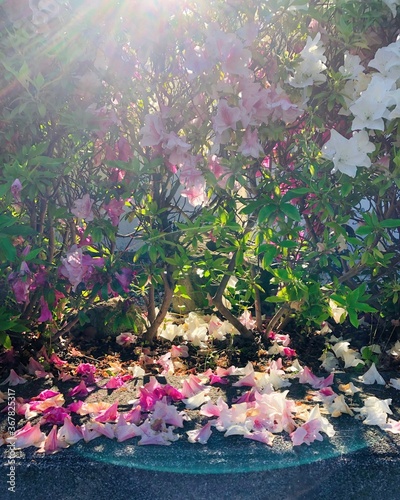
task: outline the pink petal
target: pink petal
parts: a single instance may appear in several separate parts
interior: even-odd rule
[[[59,367],[61,367],[67,364],[67,361],[64,361],[59,358],[57,354],[53,353],[52,354],[50,358],[50,362]]]
[[[205,390],[207,388],[201,382],[201,380],[197,377],[195,375],[191,374],[188,378],[183,381],[183,386],[181,391],[182,395],[186,398],[189,398]]]
[[[132,409],[127,413],[124,416],[125,421],[129,423],[133,423],[137,425],[139,424],[142,419],[141,405],[138,405]]]
[[[94,420],[97,422],[101,422],[103,423],[111,421],[116,421],[118,418],[118,402],[113,403],[108,409],[101,412],[100,413]]]
[[[160,434],[155,434],[150,436],[143,433],[141,439],[138,443],[138,445],[171,445],[171,442],[166,439],[165,438],[162,433],[158,433]]]
[[[23,449],[32,446],[40,447],[42,442],[44,441],[46,437],[44,433],[40,431],[40,425],[31,426],[29,421],[24,427],[15,432],[13,436],[6,439],[7,443],[13,443],[16,449]]]
[[[44,373],[45,369],[43,365],[42,365],[32,357],[30,357],[29,360],[28,367],[27,365],[28,372],[30,375],[34,375],[36,371],[42,372],[43,371]]]
[[[318,389],[324,388],[328,386],[333,384],[334,378],[334,374],[332,373],[324,379],[323,377],[318,377],[312,373],[312,372],[306,365],[303,370],[299,375],[299,383],[306,383],[310,384],[313,388]]]
[[[8,378],[3,381],[0,385],[3,385],[7,384],[11,386],[15,386],[17,385],[26,383],[26,379],[25,379],[22,377],[18,376],[18,375],[12,368],[8,377]]]
[[[188,438],[189,442],[193,443],[197,442],[201,444],[206,444],[208,440],[212,433],[211,427],[212,423],[211,421],[210,421],[202,427],[203,428],[185,432],[188,434]]]
[[[128,439],[142,435],[142,430],[133,423],[127,423],[122,414],[121,414],[115,426],[115,436],[118,442],[122,442]]]
[[[153,414],[153,418],[161,420],[165,422],[165,424],[171,425],[182,428],[183,426],[183,418],[181,414],[180,414],[175,406],[169,405],[161,401],[157,401],[155,405]]]
[[[88,423],[82,425],[81,428],[82,436],[85,442],[88,442],[96,438],[101,436],[101,434],[94,428],[92,423],[88,421]]]
[[[38,400],[43,401],[47,399],[52,398],[59,395],[61,393],[56,391],[50,390],[44,390],[36,396],[31,399],[34,400]]]
[[[257,383],[255,379],[255,373],[253,372],[244,377],[233,384],[231,385],[234,387],[240,387],[244,386],[249,387],[254,387],[258,384]]]
[[[79,411],[81,408],[83,404],[83,401],[76,401],[78,402],[74,402],[70,404],[69,404],[67,408],[72,412],[77,413],[79,413]]]
[[[57,435],[57,425],[54,425],[52,429],[46,438],[40,449],[37,451],[41,452],[45,451],[45,454],[53,454],[68,446],[65,442],[59,441]]]
[[[274,435],[270,432],[266,430],[261,430],[263,431],[255,431],[250,433],[244,434],[244,438],[255,440],[263,443],[269,446],[272,446],[274,437]]]
[[[96,422],[91,422],[91,427],[92,431],[95,431],[106,437],[110,439],[114,439],[115,435],[114,425],[108,422],[104,423]]]
[[[70,417],[68,415],[64,420],[64,424],[58,431],[57,436],[60,442],[64,442],[68,445],[72,445],[82,439],[83,437],[81,429],[73,424]]]
[[[74,388],[69,391],[69,396],[73,397],[74,396],[78,396],[83,397],[87,396],[92,389],[87,388],[87,387],[84,381],[82,380],[79,385],[74,387]]]

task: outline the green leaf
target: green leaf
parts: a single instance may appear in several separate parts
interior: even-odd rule
[[[258,222],[261,223],[267,221],[268,221],[269,217],[275,212],[277,207],[276,206],[271,204],[272,205],[267,205],[263,207],[260,211],[258,215]]]
[[[296,198],[303,196],[310,193],[310,189],[305,187],[301,188],[297,188],[289,190],[282,198],[281,202],[284,203],[293,199]]]
[[[256,200],[258,201],[244,202],[245,205],[240,211],[241,214],[248,215],[252,214],[253,212],[265,203],[265,201],[263,200]]]
[[[292,205],[287,203],[284,203],[280,205],[280,209],[288,218],[293,220],[297,222],[301,222],[301,216],[299,211],[296,207]]]
[[[358,316],[357,315],[354,311],[350,310],[348,312],[349,319],[351,324],[356,328],[358,328],[359,324]]]
[[[400,227],[400,219],[387,219],[379,223],[380,227],[387,228],[396,228]]]
[[[347,184],[343,184],[341,187],[341,193],[342,197],[347,197],[351,192],[353,188],[353,185],[349,183]]]
[[[157,248],[153,246],[150,246],[148,249],[149,256],[152,263],[156,263],[158,256]]]
[[[46,113],[46,106],[41,102],[39,102],[38,105],[38,109],[39,115],[43,118],[45,117]]]
[[[6,349],[10,349],[12,346],[10,336],[4,332],[0,332],[0,345],[1,345]]]
[[[16,261],[17,254],[16,250],[12,243],[10,239],[6,237],[0,236],[0,257],[2,257],[2,260],[6,260],[12,262]]]
[[[361,226],[357,228],[355,232],[360,235],[367,235],[371,233],[374,229],[370,226]]]

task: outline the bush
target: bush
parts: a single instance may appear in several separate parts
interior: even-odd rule
[[[331,317],[358,327],[360,314],[395,315],[399,292],[400,162],[398,144],[400,61],[395,2],[273,0],[260,3],[256,1],[166,2],[55,2],[11,2],[0,2],[2,28],[0,32],[1,88],[0,145],[2,168],[0,176],[0,276],[4,322],[0,340],[8,348],[11,337],[31,331],[55,338],[67,333],[93,303],[116,296],[145,297],[148,325],[144,338],[152,342],[175,295],[187,295],[183,282],[195,263],[210,303],[244,335],[249,335],[249,327],[237,318],[245,309],[255,308],[257,327],[267,332],[282,327],[282,317],[294,317],[301,323],[315,327]],[[276,308],[267,325],[261,325],[261,293]],[[132,223],[130,234],[120,234],[122,219]],[[272,276],[267,291],[260,284],[260,275]],[[155,289],[163,289],[157,305]],[[134,248],[133,259],[124,258]]]

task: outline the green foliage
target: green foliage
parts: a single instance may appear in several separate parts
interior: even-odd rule
[[[377,71],[369,65],[378,49],[396,41],[397,25],[390,9],[380,1],[305,1],[189,2],[138,2],[134,9],[128,2],[100,2],[57,2],[54,12],[37,17],[27,1],[21,11],[10,1],[0,3],[0,148],[0,280],[5,318],[0,340],[7,347],[10,332],[22,333],[25,324],[38,333],[64,332],[77,313],[82,322],[90,305],[113,296],[143,297],[148,309],[153,337],[174,293],[185,299],[190,295],[183,282],[193,272],[202,276],[198,291],[225,315],[222,296],[236,315],[259,300],[260,291],[268,314],[287,306],[298,323],[317,326],[331,315],[333,303],[357,329],[362,313],[395,314],[400,289],[385,284],[398,282],[400,212],[398,205],[400,184],[399,133],[394,101],[385,109],[381,126],[363,128],[374,149],[367,157],[371,166],[355,165],[355,172],[337,170],[337,155],[332,158],[323,150],[333,129],[347,141],[352,136],[353,105]],[[345,61],[359,54],[360,73],[354,78],[346,74]],[[303,50],[311,44],[320,59],[302,67]],[[164,302],[157,317],[154,290],[161,289]],[[133,318],[116,318],[119,327],[135,328]],[[121,235],[122,221],[131,222],[131,232]],[[272,277],[266,288],[260,282],[263,272]],[[225,114],[232,112],[235,117],[228,127]]]

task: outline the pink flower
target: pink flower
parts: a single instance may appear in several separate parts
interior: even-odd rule
[[[39,319],[38,317],[38,322],[47,322],[52,321],[52,314],[48,306],[48,304],[43,295],[42,295],[40,299],[41,313]]]
[[[188,187],[181,192],[181,196],[188,198],[189,203],[194,207],[199,206],[205,204],[208,200],[205,183],[204,181],[194,185]]]
[[[112,439],[115,437],[115,433],[114,424],[109,423],[109,422],[104,423],[96,422],[90,422],[91,428],[93,430],[110,439]]]
[[[84,381],[82,380],[79,385],[75,386],[74,388],[69,391],[69,396],[74,397],[72,396],[86,397],[89,393],[90,392],[86,385]]]
[[[92,210],[92,206],[94,202],[91,198],[89,194],[85,194],[82,198],[74,201],[74,206],[71,210],[72,214],[81,219],[83,219],[88,223],[94,219],[94,215]]]
[[[252,432],[246,433],[242,436],[245,438],[253,440],[260,442],[269,446],[272,446],[273,442],[274,436],[272,433],[265,429],[261,430],[259,430]]]
[[[32,446],[40,447],[42,442],[44,441],[46,437],[44,433],[40,431],[40,425],[38,424],[33,427],[29,421],[24,427],[16,431],[13,436],[6,439],[7,443],[12,443],[16,449],[23,449]]]
[[[129,332],[124,332],[117,336],[116,339],[117,344],[118,344],[125,347],[136,343],[137,339],[137,336],[132,334]]]
[[[110,176],[109,178],[110,182],[116,183],[117,184],[121,182],[125,177],[126,173],[125,170],[120,169],[116,168],[111,168],[110,171]]]
[[[182,428],[183,426],[183,417],[178,411],[176,407],[168,404],[163,401],[157,401],[155,405],[152,418],[155,420],[162,420],[166,424],[171,425]]]
[[[160,364],[163,369],[162,374],[161,372],[162,375],[173,374],[174,372],[174,367],[173,363],[171,359],[171,354],[172,353],[168,352],[167,353],[159,357],[157,363]]]
[[[263,149],[258,139],[258,133],[256,128],[252,131],[250,127],[247,127],[244,134],[243,140],[238,149],[238,152],[242,153],[243,156],[251,156],[259,159],[260,155],[264,155]]]
[[[25,378],[19,376],[14,370],[15,369],[11,369],[9,375],[0,385],[4,385],[7,384],[10,386],[15,386],[17,385],[26,383],[26,379],[23,379]]]
[[[58,431],[57,437],[60,442],[63,442],[68,445],[72,445],[74,444],[83,438],[81,429],[73,424],[70,417],[66,416],[64,419],[64,423],[62,427]]]
[[[165,132],[164,125],[162,121],[160,113],[154,113],[152,114],[148,114],[145,116],[144,125],[141,129],[139,133],[143,136],[139,144],[143,147],[150,147],[159,145],[162,141],[164,137]]]
[[[206,389],[206,386],[202,384],[200,379],[196,376],[192,374],[190,374],[188,378],[183,381],[183,386],[181,391],[182,395],[186,398],[189,398],[195,395],[200,393]]]
[[[212,120],[214,130],[218,135],[222,135],[226,131],[230,129],[235,130],[237,122],[240,120],[241,113],[239,108],[235,107],[230,107],[225,99],[220,99],[218,106],[217,114]]]
[[[59,425],[63,423],[65,418],[69,415],[69,411],[66,408],[54,406],[46,409],[43,412],[43,416],[40,422],[42,424],[46,423]]]
[[[11,193],[13,197],[15,202],[19,203],[21,202],[21,198],[20,194],[22,190],[22,185],[18,178],[16,179],[15,179],[11,186]]]
[[[57,366],[57,367],[61,367],[67,364],[67,361],[62,361],[56,353],[52,353],[50,357],[50,362]]]
[[[53,398],[56,396],[60,395],[60,392],[55,391],[51,390],[44,390],[36,396],[31,399],[34,400],[43,401],[47,399]]]
[[[30,357],[29,360],[28,367],[27,365],[28,373],[31,375],[35,375],[39,378],[43,378],[48,375],[49,375],[45,370],[45,368],[37,361],[32,357]]]
[[[240,379],[231,386],[236,387],[256,387],[257,385],[257,381],[255,377],[255,372],[253,371]]]
[[[118,158],[120,161],[127,162],[133,157],[133,154],[132,149],[129,143],[125,137],[120,137],[117,142],[118,154]]]
[[[208,163],[208,167],[215,177],[219,186],[223,189],[225,189],[227,184],[228,179],[232,176],[232,171],[226,167],[220,164],[219,160],[217,156],[213,155]]]
[[[197,442],[201,444],[206,444],[208,440],[212,433],[211,428],[212,423],[211,421],[209,422],[199,429],[194,430],[186,432],[188,436],[188,441],[191,443],[195,443]]]
[[[83,256],[82,249],[77,247],[76,245],[73,245],[67,253],[66,258],[61,258],[62,265],[59,269],[61,274],[68,279],[73,287],[73,291],[76,291],[76,288],[83,280],[86,270],[83,265]]]
[[[225,378],[222,378],[214,374],[211,374],[209,378],[209,381],[210,385],[219,384],[223,384],[221,385],[228,384],[229,381]]]
[[[82,402],[84,401],[79,401],[71,403],[67,406],[68,410],[75,413],[79,413],[84,403]]]
[[[228,406],[226,402],[221,398],[223,397],[219,397],[216,404],[215,404],[211,401],[206,402],[201,408],[200,410],[200,414],[209,417],[218,417],[222,414],[221,413],[228,410]]]
[[[309,446],[314,440],[322,441],[323,439],[320,433],[322,429],[321,421],[318,419],[314,419],[307,422],[298,428],[290,434],[294,447],[305,443]]]
[[[128,439],[142,435],[140,428],[134,423],[128,423],[124,418],[122,414],[120,414],[119,418],[115,427],[115,436],[118,442],[122,442]]]
[[[12,283],[12,287],[17,303],[21,303],[20,304],[29,302],[29,292],[32,285],[34,281],[30,270],[26,262],[24,261],[20,265],[20,270],[18,273],[12,272],[8,277],[8,281]]]
[[[238,319],[246,328],[251,330],[251,329],[255,328],[256,324],[256,320],[252,318],[252,315],[250,311],[246,309]]]
[[[131,269],[127,268],[122,268],[120,272],[115,272],[114,275],[117,280],[121,286],[124,292],[128,293],[130,290],[130,285],[133,280],[135,276],[134,272]]]
[[[42,400],[32,400],[29,404],[31,410],[42,412],[49,408],[56,407],[60,407],[64,404],[65,400],[63,395],[57,392],[56,395],[47,397]]]
[[[30,285],[31,285],[33,281],[31,277],[27,277],[23,278],[18,278],[12,285],[12,287],[17,303],[22,304],[20,303],[25,303],[29,302],[29,293]]]
[[[285,356],[291,358],[296,356],[297,354],[295,350],[291,348],[287,347],[284,347],[282,353]]]
[[[310,369],[306,366],[303,370],[299,375],[299,383],[308,383],[312,387],[316,389],[320,389],[328,386],[333,384],[334,375],[332,372],[328,377],[324,378],[315,376]]]
[[[170,352],[171,354],[171,358],[175,358],[179,357],[183,358],[184,357],[188,357],[188,346],[184,345],[180,345],[180,346],[173,345],[171,348]]]
[[[125,385],[125,381],[126,382],[133,379],[134,378],[130,375],[118,375],[116,376],[111,378],[103,387],[107,389],[116,389],[121,387]]]
[[[80,363],[76,369],[76,374],[82,376],[88,384],[93,384],[96,382],[94,376],[97,370],[95,366],[89,363]]]
[[[118,418],[118,401],[114,402],[109,408],[105,410],[100,412],[99,415],[96,416],[94,420],[97,422],[106,423],[104,422],[116,421]]]
[[[106,211],[108,215],[110,218],[111,222],[114,226],[118,226],[120,217],[124,212],[124,207],[125,203],[124,200],[118,200],[113,198],[108,204],[103,205],[103,207]]]
[[[88,442],[96,438],[101,436],[101,434],[96,427],[92,422],[88,422],[88,423],[82,425],[81,428],[82,436],[85,442]]]
[[[137,425],[139,424],[142,419],[141,405],[138,405],[133,408],[127,413],[124,416],[125,421],[129,423],[133,423]]]
[[[242,76],[247,76],[249,73],[248,65],[249,65],[251,58],[251,52],[247,49],[243,48],[242,43],[237,39],[230,47],[225,59],[222,63],[222,69],[227,72],[231,74]]]

